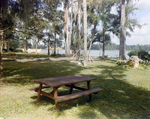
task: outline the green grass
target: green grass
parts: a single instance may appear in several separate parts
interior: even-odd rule
[[[19,59],[28,58],[41,58],[41,57],[45,58],[50,57],[50,56],[46,54],[42,54],[28,53],[17,53],[13,52],[11,53],[18,55],[16,56],[10,56],[9,53],[4,53],[2,54],[4,58],[14,58],[14,57]]]
[[[111,59],[107,60],[97,60],[96,63],[88,63],[88,67],[84,67],[76,63],[72,63],[68,60],[50,61],[19,62],[13,61],[6,62],[2,62],[3,68],[3,72],[0,81],[0,117],[8,119],[13,119],[11,118],[20,119],[20,118],[27,119],[49,119],[54,118],[65,119],[76,119],[80,118],[85,119],[91,119],[95,118],[100,119],[108,119],[112,118],[116,119],[141,119],[146,119],[150,118],[150,70],[136,69],[130,69],[120,68],[115,66],[115,60]],[[35,79],[45,78],[50,77],[65,76],[68,75],[80,75],[94,77],[98,80],[96,80],[91,82],[91,88],[101,87],[105,90],[95,95],[93,93],[92,98],[93,99],[90,103],[87,96],[85,96],[80,98],[59,103],[60,112],[55,111],[55,104],[53,100],[45,96],[41,96],[41,100],[37,103],[37,94],[33,91],[28,91],[27,88],[38,85],[37,83],[33,83],[32,80]],[[69,91],[69,89],[65,87],[61,87],[59,90],[59,95],[67,94]],[[79,83],[78,86],[86,87],[86,83]],[[75,93],[78,90],[74,90]],[[48,91],[48,89],[45,90]]]
[[[16,59],[22,59],[27,58],[28,59],[39,58],[43,57],[41,58],[55,57],[53,58],[66,57],[63,55],[58,55],[56,56],[52,55],[42,54],[28,53],[22,53],[10,52],[17,55],[16,56],[12,56],[8,54],[10,53],[4,53],[2,54],[3,58],[8,58],[9,60],[14,59],[18,58]]]

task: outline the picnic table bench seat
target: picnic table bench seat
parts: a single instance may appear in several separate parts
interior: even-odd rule
[[[75,93],[62,96],[59,96],[55,98],[53,98],[59,102],[61,102],[69,100],[80,97],[85,95],[89,95],[93,93],[97,93],[103,90],[104,89],[98,88],[94,88],[96,89],[92,89],[80,92]]]
[[[39,86],[35,87],[31,87],[27,89],[29,90],[32,91],[38,91],[39,90]],[[44,85],[43,84],[42,89],[46,88],[50,88],[50,86]]]

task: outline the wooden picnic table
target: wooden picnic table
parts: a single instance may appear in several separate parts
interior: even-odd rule
[[[61,102],[76,98],[86,95],[89,95],[89,100],[92,100],[92,98],[91,94],[94,93],[99,93],[97,92],[104,90],[100,88],[91,89],[90,86],[90,82],[93,80],[95,80],[95,78],[88,77],[75,75],[71,75],[73,76],[66,76],[50,78],[38,79],[32,80],[35,82],[40,83],[39,87],[35,87],[29,88],[29,90],[33,90],[37,92],[38,92],[37,102],[38,101],[40,100],[40,95],[42,94],[46,96],[55,100],[56,110],[59,111],[58,101],[59,102]],[[68,95],[60,96],[58,96],[58,94],[57,89],[62,86],[63,86],[63,85],[71,88],[70,89],[70,90]],[[81,82],[87,82],[87,88],[84,88],[80,87],[74,85]],[[49,93],[42,91],[42,89],[47,88],[51,88],[49,87],[53,88],[53,91],[50,93]],[[73,93],[72,95],[73,88],[80,90],[81,90],[81,92]]]

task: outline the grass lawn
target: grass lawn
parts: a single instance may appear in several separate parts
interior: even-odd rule
[[[20,59],[27,58],[42,58],[40,57],[45,58],[49,57],[51,56],[46,54],[42,54],[28,53],[19,53],[11,52],[13,53],[12,54],[16,54],[16,56],[12,56],[8,54],[11,54],[11,53],[4,53],[2,54],[4,58],[16,58]]]
[[[65,119],[79,119],[77,118],[86,119],[95,119],[93,118],[102,119],[136,119],[140,118],[142,119],[146,119],[150,118],[150,70],[136,69],[130,69],[120,68],[115,66],[115,60],[111,59],[107,60],[99,60],[94,63],[88,63],[88,67],[84,67],[75,63],[71,62],[68,60],[59,60],[51,61],[53,60],[28,62],[4,61],[2,63],[4,69],[0,81],[0,117],[8,119],[50,119],[54,118]],[[27,88],[39,85],[32,82],[33,79],[37,79],[51,77],[65,76],[67,75],[80,75],[94,77],[98,80],[96,80],[91,82],[91,88],[99,87],[104,89],[104,91],[92,96],[93,100],[89,102],[88,96],[80,97],[80,98],[59,103],[60,112],[55,111],[55,104],[53,100],[44,96],[41,96],[41,100],[37,103],[37,93],[33,91],[28,91]],[[61,87],[59,90],[59,95],[68,93],[69,89],[65,87]],[[86,87],[86,83],[80,83],[79,86]],[[73,91],[76,92],[76,90]]]

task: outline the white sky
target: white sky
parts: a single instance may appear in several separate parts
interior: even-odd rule
[[[137,45],[137,44],[141,45],[150,44],[150,0],[136,0],[136,6],[141,10],[139,10],[135,12],[135,16],[134,17],[138,19],[136,20],[138,20],[140,24],[148,24],[144,26],[141,29],[137,28],[136,27],[133,33],[131,33],[131,37],[127,37],[126,40],[126,44],[129,45]],[[116,36],[112,36],[112,42],[118,44],[119,44],[119,40]]]

